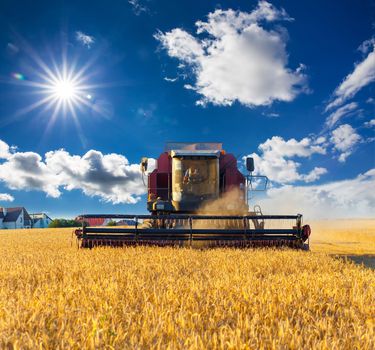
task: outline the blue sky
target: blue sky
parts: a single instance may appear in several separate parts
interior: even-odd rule
[[[137,165],[142,156],[157,158],[167,141],[219,141],[240,160],[251,153],[255,158],[257,171],[271,178],[272,186],[265,195],[254,198],[254,204],[260,202],[267,213],[304,211],[308,217],[345,216],[373,216],[374,204],[375,153],[374,146],[375,102],[374,84],[375,78],[375,5],[373,1],[272,1],[178,2],[146,0],[104,2],[100,1],[32,1],[1,1],[0,9],[0,206],[25,206],[30,212],[46,211],[52,216],[74,216],[83,212],[141,213],[145,211],[145,196]],[[62,77],[64,65],[73,80],[82,69],[82,74],[74,83],[73,96],[62,96],[55,86],[70,80]],[[69,98],[75,105],[74,109],[56,107],[67,105]],[[35,107],[43,98],[49,101]]]

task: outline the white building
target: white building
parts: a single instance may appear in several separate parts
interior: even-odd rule
[[[30,214],[30,216],[32,219],[33,224],[32,225],[33,228],[47,228],[52,221],[52,219],[45,213],[36,213],[34,214]]]
[[[30,216],[24,207],[6,208],[2,207],[0,210],[0,229],[9,229],[28,228],[32,228],[32,221]]]

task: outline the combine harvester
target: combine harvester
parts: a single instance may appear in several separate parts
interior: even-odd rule
[[[247,175],[243,175],[238,169],[237,159],[231,154],[227,154],[220,143],[168,143],[165,150],[157,160],[155,169],[147,175],[148,158],[142,158],[141,169],[143,179],[147,176],[148,192],[147,208],[151,215],[91,215],[87,214],[79,216],[83,227],[75,231],[80,247],[85,248],[107,245],[114,246],[137,245],[143,244],[163,246],[167,245],[180,246],[221,246],[244,247],[267,246],[286,246],[295,248],[308,249],[309,245],[310,227],[302,224],[302,215],[263,215],[259,206],[255,206],[253,211],[249,211],[249,192],[259,190],[259,183],[263,183],[263,191],[268,181],[267,177],[253,175],[254,167],[253,158],[248,157],[246,161]],[[91,227],[86,224],[95,218],[133,221],[135,226],[115,227]]]

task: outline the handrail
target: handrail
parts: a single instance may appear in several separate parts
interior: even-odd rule
[[[127,214],[83,214],[78,216],[80,219],[99,218],[126,219],[189,219],[200,220],[213,219],[218,220],[225,219],[229,220],[252,219],[264,219],[269,220],[276,219],[289,219],[302,220],[302,214],[292,215],[197,215],[183,214],[161,215]]]

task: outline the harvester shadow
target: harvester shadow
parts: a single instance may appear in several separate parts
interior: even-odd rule
[[[349,260],[355,263],[356,264],[361,265],[367,268],[369,268],[375,270],[375,255],[366,254],[364,255],[343,255],[335,256],[345,260]]]

